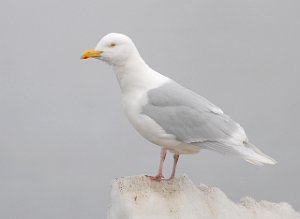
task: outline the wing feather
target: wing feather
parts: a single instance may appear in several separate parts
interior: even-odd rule
[[[143,113],[148,116],[161,126],[168,134],[173,134],[180,141],[225,154],[237,155],[249,162],[256,165],[271,164],[275,164],[276,161],[262,152],[248,141],[247,137],[243,128],[228,116],[222,112],[222,110],[204,98],[181,86],[175,82],[169,82],[162,86],[149,91],[148,94],[148,102],[142,109]]]
[[[241,127],[228,116],[222,112],[222,110],[201,96],[185,88],[174,82],[169,82],[161,87],[148,91],[148,103],[143,108],[143,113],[151,118],[161,126],[167,133],[172,134],[179,140],[186,143],[192,143],[210,141],[223,141],[227,139],[233,139],[235,134]]]

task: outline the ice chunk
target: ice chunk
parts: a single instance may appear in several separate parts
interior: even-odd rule
[[[203,219],[280,219],[300,219],[300,214],[295,211],[288,203],[273,203],[265,201],[256,202],[254,199],[248,197],[241,199],[240,203],[235,203],[229,199],[220,189],[213,187],[208,187],[204,185],[197,187],[193,183],[187,176],[180,177],[171,181],[163,181],[159,182],[153,181],[144,176],[131,176],[117,179],[113,181],[111,195],[111,205],[108,212],[108,219]]]

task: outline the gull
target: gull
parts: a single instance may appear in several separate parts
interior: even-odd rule
[[[139,53],[134,43],[128,36],[118,33],[110,33],[102,38],[95,47],[82,53],[81,58],[84,59],[93,58],[101,60],[111,65],[119,83],[122,95],[122,101],[124,110],[130,122],[141,135],[151,142],[161,147],[160,163],[157,175],[153,176],[149,176],[151,179],[159,181],[163,179],[163,166],[167,151],[173,153],[174,162],[171,175],[169,180],[174,179],[179,155],[197,153],[202,149],[206,149],[226,154],[238,156],[250,163],[257,165],[270,164],[276,164],[275,160],[265,154],[250,142],[246,135],[244,129],[227,115],[218,107],[203,97],[188,89],[171,79],[157,72],[147,65]]]

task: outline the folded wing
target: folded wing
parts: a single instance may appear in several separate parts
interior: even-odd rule
[[[269,157],[263,153],[253,145],[249,143],[246,135],[242,127],[228,116],[222,112],[222,110],[203,97],[185,88],[173,81],[171,81],[160,87],[150,90],[147,94],[148,102],[143,108],[143,113],[152,119],[164,129],[167,133],[172,134],[181,142],[188,143],[204,148],[217,151],[222,153],[229,154],[239,155],[249,162],[259,165],[263,163],[273,163],[274,161]]]

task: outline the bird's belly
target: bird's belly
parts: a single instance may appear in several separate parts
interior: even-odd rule
[[[160,146],[167,147],[168,147],[180,144],[181,142],[177,141],[175,136],[171,134],[166,133],[157,123],[147,116],[143,114],[137,113],[136,114],[132,113],[127,113],[129,120],[139,133],[145,138],[151,142]]]

